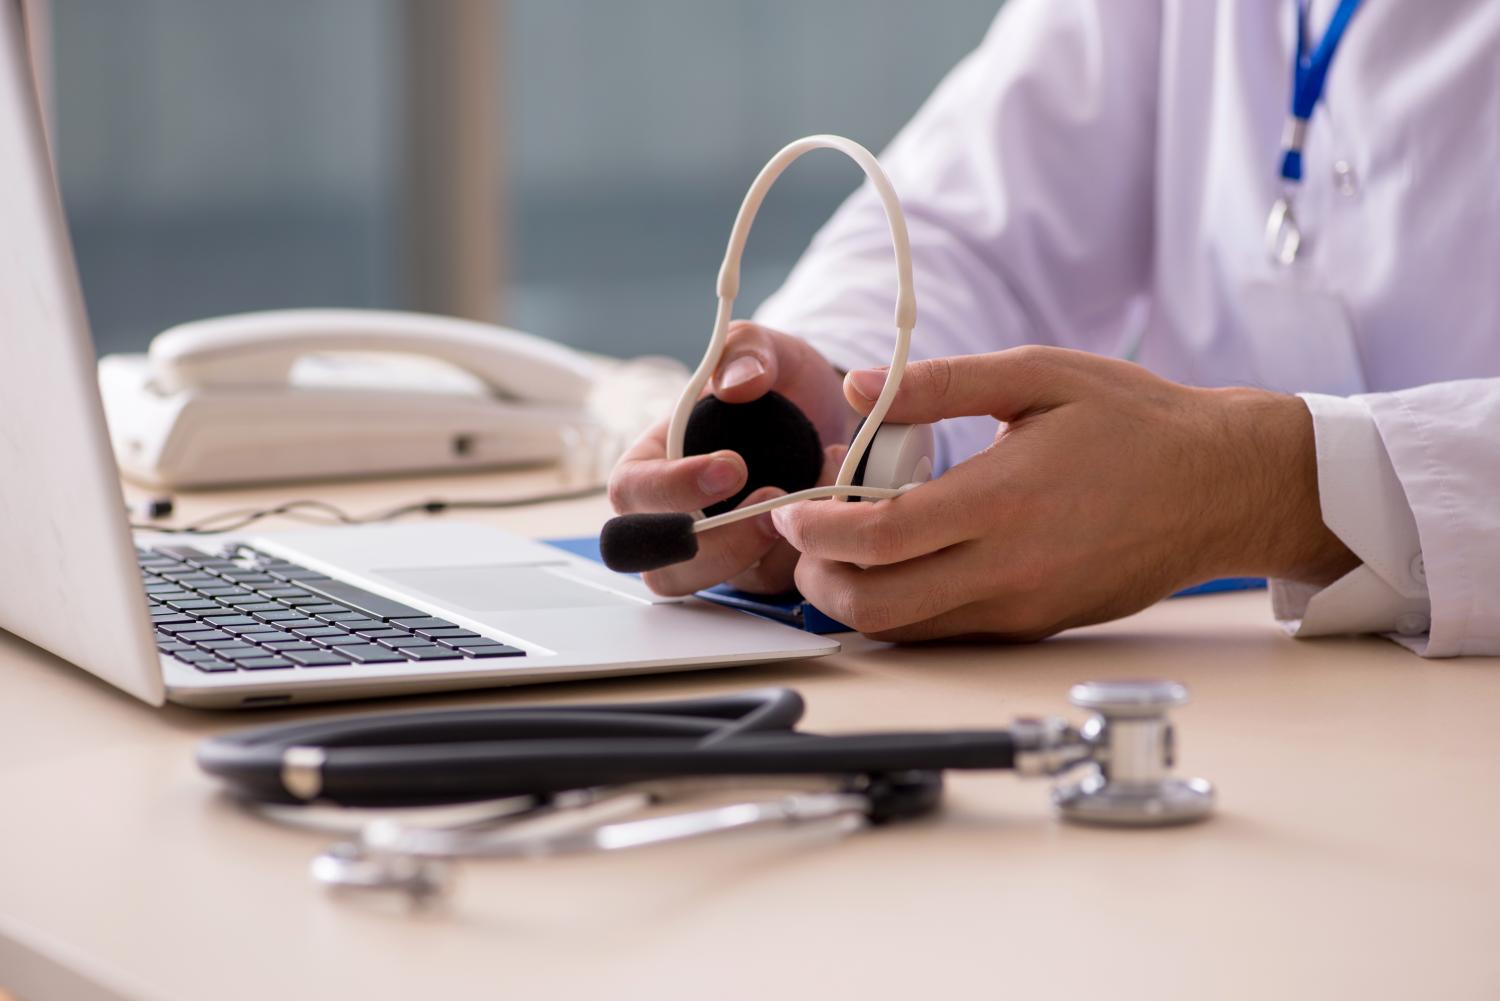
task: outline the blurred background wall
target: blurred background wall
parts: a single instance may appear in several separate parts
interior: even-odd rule
[[[422,226],[446,204],[452,225],[494,241],[478,258],[480,288],[452,310],[482,315],[571,344],[618,354],[661,352],[688,359],[699,353],[711,318],[713,281],[734,210],[754,172],[785,140],[829,130],[881,148],[955,61],[977,44],[999,0],[623,0],[50,0],[54,142],[68,212],[99,351],[140,349],[157,330],[184,320],[248,309],[326,305],[441,308],[444,291],[431,291],[431,271],[448,268],[445,230]],[[745,314],[778,283],[814,230],[859,180],[856,168],[829,154],[798,163],[768,200],[750,244],[740,311]],[[455,44],[478,72],[443,80]],[[481,161],[475,141],[490,155],[467,179],[454,159]]]

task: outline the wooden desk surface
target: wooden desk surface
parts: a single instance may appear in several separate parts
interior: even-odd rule
[[[950,998],[1081,991],[1102,998],[1492,998],[1500,996],[1500,799],[1492,777],[1500,756],[1500,666],[1492,661],[1425,662],[1382,640],[1289,641],[1271,622],[1264,593],[1172,600],[1129,619],[1029,647],[888,648],[853,637],[835,658],[764,668],[558,685],[299,710],[299,714],[422,706],[698,695],[766,684],[794,685],[807,696],[812,729],[991,726],[1018,714],[1067,713],[1067,684],[1086,677],[1168,676],[1188,683],[1196,701],[1178,714],[1183,770],[1219,784],[1222,812],[1205,826],[1159,831],[1111,831],[1064,826],[1049,811],[1046,782],[1003,775],[952,777],[945,811],[934,819],[831,842],[776,836],[607,857],[464,864],[448,908],[415,916],[392,906],[331,898],[309,883],[306,863],[327,838],[270,827],[227,804],[191,762],[196,741],[227,728],[294,716],[148,708],[10,636],[0,635],[0,983],[24,1001],[117,997],[170,1001],[255,999],[901,997]],[[547,474],[215,494],[188,503],[190,512],[314,493],[364,510],[420,495],[472,496],[544,485]],[[536,536],[590,532],[604,515],[600,499],[476,517]]]

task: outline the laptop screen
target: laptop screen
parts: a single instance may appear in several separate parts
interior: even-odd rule
[[[163,682],[125,517],[123,500],[98,393],[92,345],[66,225],[43,132],[20,11],[16,0],[0,0],[0,173],[0,465],[0,626],[156,705],[163,701]]]

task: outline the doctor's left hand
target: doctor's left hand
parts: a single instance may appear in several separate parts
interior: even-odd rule
[[[1198,389],[1166,381],[1135,365],[1076,351],[1026,346],[1006,351],[912,363],[887,420],[913,424],[966,415],[991,415],[1003,422],[992,445],[933,480],[889,502],[808,501],[774,511],[774,526],[799,552],[795,582],[815,606],[859,631],[892,641],[971,636],[1024,640],[1130,614],[1181,588],[1223,575],[1264,575],[1317,583],[1331,582],[1359,562],[1321,521],[1311,417],[1301,399],[1252,389]],[[868,412],[884,380],[884,370],[850,372],[844,393],[857,410]]]

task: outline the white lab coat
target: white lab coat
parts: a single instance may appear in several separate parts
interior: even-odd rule
[[[1281,189],[1277,171],[1295,44],[1293,3],[1253,0],[1010,0],[979,48],[951,72],[883,156],[907,213],[915,259],[918,318],[912,353],[922,357],[990,351],[1025,342],[1062,345],[1135,360],[1172,379],[1199,385],[1251,384],[1303,394],[1314,416],[1324,519],[1364,564],[1326,589],[1272,583],[1275,614],[1297,635],[1381,631],[1424,655],[1500,654],[1500,4],[1490,0],[1363,3],[1351,22],[1310,125],[1297,211],[1306,235],[1302,254],[1289,270],[1271,264],[1263,239],[1268,210]],[[828,221],[786,283],[756,314],[760,322],[804,336],[841,368],[885,364],[890,350],[894,278],[885,220],[867,185]],[[994,422],[973,417],[940,426],[941,463],[957,462],[993,440]],[[1320,38],[1335,0],[1314,0],[1310,28]]]

